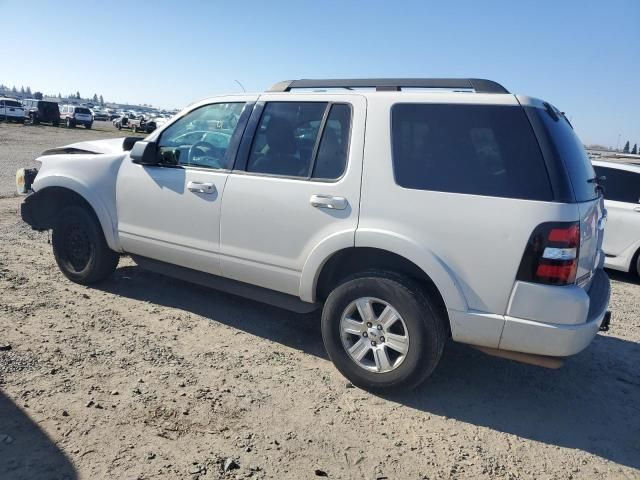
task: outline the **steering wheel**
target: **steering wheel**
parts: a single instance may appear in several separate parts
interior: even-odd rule
[[[204,141],[198,141],[192,145],[189,149],[188,156],[188,164],[201,162],[194,162],[195,157],[204,157],[212,159],[217,163],[219,163],[219,160],[210,154],[216,149],[212,144]]]

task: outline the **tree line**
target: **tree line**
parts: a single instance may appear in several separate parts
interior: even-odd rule
[[[23,87],[22,85],[19,90],[15,85],[10,88],[6,85],[0,84],[0,91],[6,91],[11,92],[14,96],[19,94],[23,97],[31,97],[40,100],[44,98],[44,93],[37,91],[32,93],[31,86]],[[46,96],[60,99],[62,98],[91,101],[95,104],[104,105],[105,103],[103,96],[94,93],[93,97],[85,98],[82,97],[79,91],[74,92],[76,93],[71,93],[64,97],[59,93],[57,95],[48,95]]]
[[[627,141],[623,149],[623,153],[637,154],[639,153],[638,149],[638,145],[635,143],[634,142],[633,148],[630,149],[630,143],[631,142]]]

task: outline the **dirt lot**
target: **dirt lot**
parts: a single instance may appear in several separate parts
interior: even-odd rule
[[[46,234],[33,232],[18,219],[19,198],[0,199],[0,479],[168,479],[263,478],[286,479],[415,479],[460,478],[543,479],[640,478],[640,283],[626,275],[614,274],[612,329],[556,372],[489,357],[463,345],[449,344],[435,375],[414,393],[381,397],[350,387],[326,358],[321,343],[318,315],[299,315],[145,272],[124,258],[113,278],[95,288],[84,288],[66,281],[56,268]],[[20,131],[22,146],[5,142],[5,126],[0,126],[0,160],[5,178],[5,159],[73,141],[68,136],[96,137],[95,131],[37,130],[48,138]]]
[[[61,126],[57,128],[47,125],[20,125],[13,123],[0,122],[0,198],[15,195],[15,173],[17,169],[25,167],[33,168],[40,165],[33,160],[43,151],[47,149],[82,141],[126,136],[131,134],[130,130],[119,131],[109,122],[95,121],[92,129],[88,130],[83,127],[78,127],[71,129],[67,129]]]

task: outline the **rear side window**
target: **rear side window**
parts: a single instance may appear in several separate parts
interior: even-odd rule
[[[294,177],[308,177],[310,172],[313,151],[327,104],[323,102],[269,102],[265,107],[254,138],[247,166],[248,172]]]
[[[4,104],[8,107],[22,107],[22,104],[17,101],[13,100],[4,100]]]
[[[320,141],[312,177],[320,179],[336,179],[343,175],[347,162],[351,119],[351,110],[349,105],[345,104],[334,104],[331,107]]]
[[[478,195],[550,201],[554,198],[544,161],[532,129],[522,108],[516,106],[435,104],[395,104],[392,109],[392,134],[393,164],[396,183],[406,188]]]
[[[628,171],[612,168],[593,166],[598,176],[605,176],[606,180],[603,182],[605,189],[605,198],[609,200],[636,204],[640,202],[640,174]]]

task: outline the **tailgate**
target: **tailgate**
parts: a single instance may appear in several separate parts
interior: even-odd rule
[[[583,202],[578,204],[580,215],[580,242],[578,268],[576,278],[576,282],[580,287],[588,288],[596,269],[601,268],[604,261],[602,250],[604,227],[606,216],[606,212],[604,205],[603,197],[599,196],[597,199],[587,202]]]

